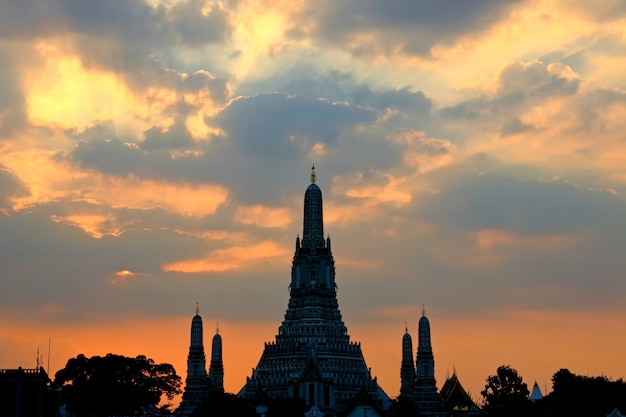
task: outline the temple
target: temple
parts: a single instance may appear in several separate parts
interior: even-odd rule
[[[446,380],[440,392],[444,407],[450,416],[478,416],[483,415],[483,413],[462,386],[457,375],[456,370],[454,370],[453,375]]]
[[[357,395],[368,395],[382,411],[390,407],[390,399],[379,386],[366,364],[359,343],[351,342],[338,306],[334,259],[332,254],[330,237],[324,238],[322,192],[316,184],[317,177],[313,167],[310,178],[311,182],[306,191],[304,198],[304,211],[302,239],[296,238],[291,272],[290,297],[284,319],[273,342],[266,343],[260,360],[238,395],[247,398],[253,398],[260,389],[270,398],[302,398],[310,407],[328,415],[333,415],[345,409]]]
[[[212,341],[212,351],[209,372],[209,386],[211,390],[224,393],[224,371],[222,357],[222,339],[219,333],[219,328],[218,326]]]
[[[182,417],[191,415],[202,403],[208,396],[209,392],[213,390],[221,392],[224,392],[223,384],[224,372],[222,360],[222,341],[218,329],[213,339],[212,348],[212,354],[209,373],[207,376],[203,339],[203,323],[197,306],[196,313],[192,320],[191,329],[191,337],[190,346],[187,363],[187,374],[182,401],[175,413],[178,416]]]
[[[414,367],[413,368],[412,341],[407,328],[403,337],[402,344],[401,383],[400,395],[412,401],[417,407],[421,415],[432,417],[447,416],[442,400],[437,390],[434,368],[434,358],[431,341],[430,327],[430,323],[423,310],[418,326],[418,343],[417,354]]]

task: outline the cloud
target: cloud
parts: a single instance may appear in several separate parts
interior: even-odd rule
[[[0,212],[7,214],[12,210],[12,199],[27,195],[28,193],[26,189],[21,182],[20,179],[13,174],[0,164]]]
[[[167,7],[162,4],[154,6],[147,2],[138,0],[111,3],[94,0],[64,0],[53,3],[27,3],[16,0],[9,0],[3,4],[0,36],[7,38],[34,38],[66,33],[75,33],[90,37],[124,40],[128,43],[148,43],[154,45],[171,45],[175,43],[194,45],[202,43],[223,41],[229,34],[230,26],[228,15],[219,3],[197,0],[181,1]]]
[[[500,74],[500,85],[496,96],[497,104],[512,104],[518,102],[525,102],[554,97],[572,95],[578,91],[579,80],[577,74],[569,67],[558,62],[546,65],[539,61],[517,63],[504,68]]]
[[[192,259],[168,264],[163,266],[164,271],[175,271],[187,273],[195,273],[211,271],[223,272],[230,269],[237,269],[245,266],[250,269],[250,263],[254,264],[260,262],[272,262],[272,260],[280,260],[289,255],[287,251],[277,245],[273,242],[260,242],[260,243],[244,247],[234,247],[209,253],[206,258],[200,259]]]
[[[23,93],[19,87],[20,78],[18,75],[19,71],[13,60],[13,56],[17,54],[16,48],[13,48],[0,42],[0,140],[4,139],[17,129],[26,125],[26,103]]]
[[[520,2],[512,1],[503,1],[447,2],[427,1],[415,2],[400,0],[395,0],[382,4],[375,1],[317,2],[308,4],[296,17],[295,22],[288,34],[293,38],[298,39],[309,37],[323,44],[327,44],[348,50],[356,55],[392,55],[397,54],[430,56],[433,48],[439,45],[451,45],[464,36],[480,33],[501,20],[506,18],[513,7]]]

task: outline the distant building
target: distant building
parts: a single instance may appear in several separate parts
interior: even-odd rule
[[[224,370],[222,358],[222,339],[219,333],[219,327],[218,327],[212,341],[212,350],[209,374],[209,386],[212,391],[224,392]]]
[[[187,374],[182,401],[175,414],[179,416],[188,416],[208,397],[209,391],[213,390],[224,392],[223,384],[224,376],[224,372],[222,360],[222,340],[218,330],[213,338],[210,370],[208,376],[206,369],[206,361],[203,342],[203,326],[201,317],[197,308],[195,317],[193,317],[191,327],[191,340],[187,363]]]
[[[56,415],[55,407],[56,403],[57,393],[50,389],[50,380],[43,367],[38,367],[34,369],[24,369],[20,367],[16,369],[0,369],[0,417],[29,417],[52,416]]]
[[[400,396],[412,399],[414,395],[416,375],[415,364],[413,356],[412,338],[408,331],[408,327],[405,327],[405,333],[402,340],[402,351],[401,374],[401,381]]]
[[[332,254],[330,237],[324,238],[323,221],[322,192],[316,184],[316,175],[313,168],[311,175],[311,183],[306,190],[304,198],[304,215],[302,239],[296,238],[291,274],[290,297],[284,320],[278,330],[275,342],[266,343],[258,364],[238,394],[242,397],[253,398],[258,389],[263,389],[269,398],[302,398],[311,407],[315,406],[323,415],[334,415],[344,410],[362,388],[383,409],[390,408],[390,400],[372,375],[365,362],[360,344],[352,342],[338,307],[334,259]]]
[[[434,359],[430,337],[430,325],[424,310],[419,322],[418,331],[418,344],[417,355],[414,362],[412,339],[406,326],[402,341],[402,359],[400,373],[401,379],[400,396],[412,401],[419,409],[423,415],[432,416],[437,416],[442,415],[443,408],[441,398],[437,392],[436,381],[434,375]]]
[[[538,385],[536,381],[535,382],[533,388],[529,396],[529,400],[533,402],[533,403],[543,398],[543,396]]]
[[[450,416],[476,416],[483,415],[483,413],[471,398],[462,386],[455,371],[452,376],[446,380],[440,392],[444,407]]]

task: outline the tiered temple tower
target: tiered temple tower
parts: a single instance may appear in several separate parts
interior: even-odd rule
[[[418,327],[418,346],[416,362],[416,376],[415,383],[414,400],[419,409],[421,414],[428,416],[445,416],[442,401],[437,391],[434,369],[434,359],[431,342],[430,327],[429,321],[423,310]]]
[[[209,384],[212,391],[224,392],[224,371],[222,359],[222,339],[219,333],[219,327],[218,327],[212,341],[212,350],[209,374]]]
[[[209,390],[206,369],[206,362],[203,343],[203,329],[202,320],[197,307],[196,314],[192,319],[191,332],[191,340],[187,363],[188,365],[184,391],[182,401],[179,407],[176,411],[176,415],[181,416],[189,416],[208,395]]]
[[[401,374],[401,381],[400,396],[412,399],[414,392],[416,373],[413,355],[412,339],[408,331],[408,327],[405,327],[405,333],[402,339],[402,351]]]
[[[335,269],[330,238],[324,238],[323,221],[322,192],[316,184],[316,175],[313,168],[310,179],[311,183],[306,190],[304,200],[304,219],[302,239],[296,238],[291,274],[290,297],[284,320],[278,330],[275,342],[267,343],[259,362],[238,395],[252,399],[260,389],[270,398],[303,398],[307,404],[329,414],[341,411],[362,388],[384,409],[390,406],[390,399],[377,384],[365,362],[359,343],[351,342],[339,310],[336,294]]]

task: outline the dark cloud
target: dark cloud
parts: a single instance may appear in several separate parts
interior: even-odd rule
[[[265,153],[288,152],[276,156],[285,157],[293,156],[292,152],[298,149],[309,149],[313,143],[319,142],[330,145],[334,144],[345,129],[350,129],[359,125],[368,124],[375,120],[376,114],[372,111],[342,104],[338,104],[319,99],[312,99],[300,97],[291,97],[281,94],[266,94],[248,98],[241,98],[232,102],[214,121],[227,132],[229,137],[245,152],[254,152],[260,157]]]
[[[505,136],[512,135],[529,131],[534,130],[534,127],[530,124],[523,123],[523,122],[516,118],[515,119],[503,125],[500,130],[500,136],[504,137]]]
[[[12,198],[28,195],[28,190],[23,185],[20,179],[0,164],[0,212],[10,212],[12,209]]]
[[[453,189],[429,198],[427,203],[420,209],[420,216],[426,219],[447,218],[446,226],[456,230],[475,231],[492,228],[509,230],[520,235],[546,235],[581,232],[587,229],[610,230],[612,222],[626,210],[626,206],[622,200],[607,192],[598,192],[583,190],[565,182],[520,182],[512,178],[489,176],[480,176],[465,184],[463,188]]]
[[[499,84],[497,92],[491,97],[483,96],[469,99],[442,109],[441,114],[446,117],[472,119],[476,119],[480,116],[489,115],[506,114],[521,109],[525,109],[534,104],[551,98],[574,95],[578,92],[579,80],[575,73],[568,67],[559,63],[545,64],[539,61],[514,63],[504,68],[499,75]],[[568,76],[562,74],[569,71]]]
[[[475,98],[463,101],[452,106],[444,107],[441,111],[442,115],[447,118],[460,119],[478,119],[482,111],[489,106],[489,99],[485,96],[480,98]]]
[[[615,89],[595,89],[597,90],[586,91],[575,104],[572,109],[574,114],[576,114],[576,122],[571,127],[571,133],[585,131],[589,134],[594,134],[596,143],[605,139],[604,135],[614,129],[619,129],[619,127],[610,121],[612,113],[626,105],[626,92]]]
[[[577,9],[581,11],[586,15],[593,16],[593,18],[602,21],[610,22],[618,20],[626,16],[626,4],[620,1],[604,0],[600,0],[591,4],[583,0],[575,0],[571,6],[575,10]]]
[[[351,105],[372,108],[378,111],[393,110],[409,111],[414,115],[427,114],[432,106],[432,100],[421,91],[415,91],[412,87],[406,86],[401,88],[374,90],[367,84],[357,82],[352,74],[335,70],[328,71],[320,75],[316,74],[310,70],[308,74],[302,76],[304,69],[298,66],[286,74],[281,75],[275,82],[277,85],[270,88],[291,95],[314,98],[323,98],[333,102],[345,102]],[[289,79],[289,83],[283,83],[285,78]]]
[[[350,311],[357,316],[366,315],[373,320],[381,320],[372,313],[390,306],[386,300],[393,298],[395,305],[415,305],[416,301],[445,307],[447,316],[477,314],[485,309],[518,308],[577,310],[620,307],[626,283],[620,278],[623,274],[626,225],[623,221],[626,205],[623,200],[608,192],[585,190],[562,181],[544,182],[523,182],[504,177],[447,172],[436,175],[456,176],[457,186],[432,195],[420,195],[418,200],[406,206],[385,208],[385,216],[339,227],[332,225],[326,228],[331,235],[339,273],[340,294],[349,304]],[[512,237],[483,247],[477,240],[477,233],[490,231]],[[342,265],[342,258],[357,259],[364,265],[374,262],[377,268],[353,269]],[[382,271],[392,271],[393,281],[380,279]],[[424,221],[433,229],[424,229]],[[355,247],[349,242],[360,242]],[[368,291],[362,288],[367,282]]]
[[[82,203],[59,202],[9,216],[0,213],[0,283],[3,290],[0,294],[0,312],[7,315],[53,322],[113,321],[136,312],[154,317],[183,314],[190,303],[218,294],[205,304],[214,314],[235,319],[259,315],[260,305],[269,302],[274,305],[278,304],[271,286],[248,292],[240,290],[260,280],[270,282],[276,279],[277,271],[270,267],[256,273],[240,272],[201,273],[191,277],[178,273],[164,272],[162,267],[165,263],[204,257],[207,253],[230,246],[233,242],[198,238],[193,235],[198,221],[159,210],[140,210],[116,209]],[[118,236],[106,235],[96,240],[77,227],[52,220],[66,213],[96,213],[115,216],[122,221],[126,218],[132,219],[134,225]],[[57,306],[59,311],[43,314],[40,309],[45,306]],[[125,270],[133,271],[134,276],[120,277],[114,273]],[[171,291],[172,286],[183,280],[185,284],[176,291]],[[182,234],[177,232],[177,228],[183,228],[192,233]],[[222,230],[223,224],[213,230]]]
[[[497,104],[510,104],[532,100],[571,95],[576,94],[579,84],[579,79],[572,73],[569,78],[564,76],[552,69],[559,64],[555,63],[547,65],[539,61],[531,61],[533,62],[522,63],[522,62],[507,66],[500,74],[500,85],[496,97]]]
[[[0,38],[35,38],[72,33],[95,38],[113,40],[123,43],[143,43],[155,46],[171,46],[175,44],[197,45],[203,43],[220,42],[230,36],[231,27],[228,14],[218,3],[198,0],[183,1],[168,9],[162,5],[153,7],[148,2],[141,0],[130,0],[119,2],[104,2],[96,0],[60,0],[56,2],[9,0],[2,2],[0,17]],[[208,11],[205,16],[203,9]]]
[[[471,123],[480,124],[480,129],[498,131],[502,137],[539,129],[531,123],[525,123],[520,120],[521,114],[536,106],[540,106],[552,99],[571,96],[576,97],[579,92],[579,77],[569,67],[559,62],[545,64],[539,61],[514,63],[504,68],[499,75],[499,83],[497,91],[491,96],[483,95],[465,100],[453,105],[442,108],[439,113],[444,119],[448,119],[465,120]]]
[[[17,129],[27,124],[26,105],[22,90],[20,89],[21,82],[18,69],[15,65],[16,60],[12,57],[17,51],[4,45],[0,44],[0,141],[8,136]]]
[[[116,138],[111,139],[102,139],[84,140],[75,145],[69,156],[72,161],[78,163],[81,167],[95,169],[106,174],[122,175],[122,176],[136,172],[141,165],[144,157],[143,152],[131,143],[126,143]],[[57,156],[62,159],[62,154]]]
[[[111,124],[98,125],[81,132],[68,132],[78,142],[65,157],[84,168],[121,176],[132,174],[145,178],[192,183],[206,182],[223,184],[232,190],[232,199],[249,204],[255,203],[274,204],[280,201],[281,188],[276,184],[293,185],[300,183],[299,179],[285,176],[285,172],[297,172],[326,157],[312,153],[314,145],[321,144],[329,155],[349,151],[350,157],[342,157],[347,167],[369,160],[371,168],[391,164],[390,158],[376,156],[383,148],[389,150],[391,146],[383,140],[364,140],[356,131],[373,123],[379,115],[371,109],[334,103],[323,100],[289,96],[282,94],[268,94],[234,100],[215,117],[207,120],[208,124],[222,129],[225,134],[197,143],[192,140],[183,123],[187,107],[182,103],[174,109],[175,123],[168,129],[153,128],[146,131],[144,140],[140,142],[118,138]],[[193,150],[198,152],[186,154],[179,152],[175,158],[171,151]],[[401,149],[397,147],[393,161],[399,160]],[[255,177],[256,186],[250,179]]]
[[[348,49],[356,55],[382,54],[389,55],[400,51],[407,54],[429,55],[433,47],[440,44],[452,44],[462,36],[486,30],[494,24],[507,17],[511,9],[520,1],[508,1],[486,0],[468,2],[451,0],[447,1],[428,0],[424,1],[395,0],[382,3],[374,0],[337,2],[327,1],[310,3],[296,19],[289,35],[297,39],[309,36],[343,49]],[[368,39],[367,44],[361,39]]]
[[[174,124],[165,129],[154,126],[144,132],[144,139],[140,145],[141,149],[149,151],[162,150],[169,150],[184,149],[188,150],[196,148],[194,140],[186,126],[186,118],[192,111],[197,110],[194,106],[193,107],[182,101],[171,107],[171,111],[174,115]]]
[[[54,2],[8,0],[0,5],[0,38],[33,40],[38,38],[68,35],[64,44],[79,56],[84,67],[109,71],[117,73],[134,89],[142,90],[148,87],[157,86],[188,92],[207,90],[216,103],[223,103],[228,93],[225,79],[213,76],[209,72],[189,70],[190,75],[176,69],[171,54],[175,47],[198,48],[205,44],[220,43],[229,39],[232,30],[229,13],[220,4],[207,1],[193,0],[178,2],[169,9],[161,5],[153,7],[143,0],[104,2],[96,0],[62,0]]]

